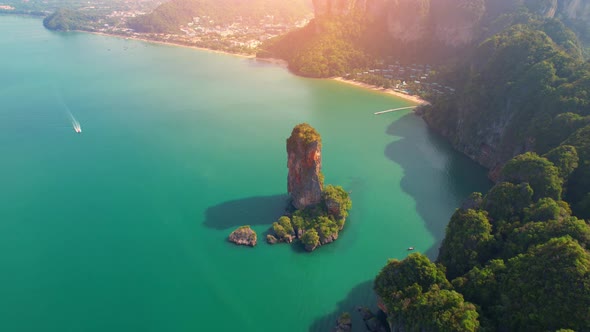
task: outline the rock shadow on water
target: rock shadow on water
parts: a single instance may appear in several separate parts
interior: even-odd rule
[[[272,196],[264,196],[252,197],[225,202],[208,208],[205,212],[205,217],[204,226],[219,230],[223,230],[235,228],[244,225],[256,226],[257,225],[270,225],[280,217],[284,213],[288,203],[288,195],[276,195]]]
[[[404,175],[401,181],[401,187],[403,191],[413,197],[416,203],[416,210],[425,222],[425,226],[435,239],[435,243],[424,252],[432,260],[437,258],[440,245],[445,235],[446,226],[455,208],[459,207],[462,201],[475,191],[485,191],[491,186],[491,182],[487,179],[486,169],[476,164],[467,157],[454,150],[450,144],[432,131],[424,124],[422,119],[413,113],[409,113],[392,123],[387,130],[387,134],[399,138],[387,146],[385,150],[386,157],[403,167]]]
[[[358,285],[351,290],[345,299],[344,299],[337,304],[336,310],[315,320],[310,327],[308,331],[311,332],[321,332],[332,331],[336,324],[338,317],[344,312],[350,313],[352,320],[352,332],[361,332],[369,331],[366,327],[361,315],[357,310],[358,305],[368,307],[375,313],[377,313],[376,301],[377,302],[376,296],[373,291],[373,281],[369,280]]]

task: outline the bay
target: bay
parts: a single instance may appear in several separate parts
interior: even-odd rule
[[[11,331],[329,331],[340,311],[353,311],[356,305],[375,305],[371,281],[389,258],[403,259],[411,246],[435,259],[449,217],[469,193],[489,188],[484,169],[452,150],[450,146],[427,129],[422,120],[405,111],[375,116],[373,112],[410,105],[403,100],[331,81],[298,78],[283,68],[255,60],[197,50],[82,33],[60,33],[44,30],[40,19],[0,15],[0,261],[0,330]],[[287,245],[266,245],[263,234],[285,206],[287,175],[285,141],[294,125],[309,122],[323,137],[323,170],[327,183],[337,184],[352,192],[353,209],[339,240],[308,254]],[[249,223],[259,234],[259,245],[254,248],[236,247],[225,240],[234,228]],[[81,123],[82,133],[74,133],[69,112]],[[355,331],[364,331],[357,315],[353,315]]]

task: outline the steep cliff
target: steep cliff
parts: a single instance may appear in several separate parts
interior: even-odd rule
[[[431,20],[430,16],[431,10],[430,0],[395,0],[390,3],[386,11],[386,19],[385,19],[387,30],[392,39],[400,41],[405,43],[410,42],[414,42],[422,40],[429,35]]]
[[[547,18],[554,18],[559,19],[566,23],[571,28],[577,32],[584,41],[590,42],[590,2],[582,0],[550,0],[538,1],[528,0],[527,5],[531,11]]]
[[[348,213],[352,205],[349,195],[342,187],[329,185],[323,187],[323,176],[321,172],[321,137],[314,128],[304,122],[296,126],[287,140],[288,166],[288,191],[291,197],[292,206],[288,207],[286,214],[273,223],[272,227],[266,239],[269,244],[274,244],[280,242],[290,243],[297,239],[310,252],[321,246],[332,242],[338,239],[339,231],[343,229]]]
[[[528,0],[526,2],[527,7],[536,14],[549,18],[572,19],[590,20],[590,3],[583,0]]]
[[[439,42],[445,45],[455,47],[469,44],[474,41],[478,33],[478,26],[485,12],[485,5],[484,0],[445,0],[443,1],[433,1],[432,5],[434,28],[434,39]]]
[[[560,113],[570,112],[585,115],[589,110],[587,77],[588,67],[580,58],[576,45],[576,36],[557,20],[536,20],[524,25],[517,25],[489,39],[478,47],[468,61],[453,71],[448,77],[452,85],[457,88],[457,93],[434,100],[430,108],[426,109],[424,118],[431,127],[450,140],[455,147],[491,170],[493,179],[497,175],[496,171],[508,160],[517,155],[529,151],[545,153],[563,142],[573,131],[566,132],[558,117]]]
[[[379,11],[387,4],[389,0],[313,0],[314,10],[316,17],[331,16],[344,16],[356,13],[367,13],[371,15],[378,15]]]
[[[316,17],[358,15],[365,16],[371,21],[378,21],[383,23],[382,28],[389,33],[389,41],[407,42],[428,41],[450,46],[459,46],[472,42],[477,33],[477,26],[485,11],[484,0],[372,0],[314,0],[314,6]]]
[[[314,128],[305,123],[296,126],[287,140],[288,168],[288,191],[291,196],[292,203],[297,209],[301,209],[318,204],[321,200],[322,196],[323,179],[321,177],[321,138]]]

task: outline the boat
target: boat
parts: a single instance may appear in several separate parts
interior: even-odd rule
[[[412,247],[408,247],[407,250],[410,251],[414,250],[416,248]]]

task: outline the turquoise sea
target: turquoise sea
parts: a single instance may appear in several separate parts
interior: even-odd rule
[[[453,150],[410,112],[398,112],[375,116],[373,112],[410,105],[406,101],[327,80],[313,80],[296,77],[283,68],[254,60],[202,51],[82,33],[58,33],[45,30],[40,19],[0,15],[0,331],[329,331],[340,311],[354,311],[355,305],[375,306],[371,281],[389,258],[404,258],[410,245],[434,258],[451,213],[469,193],[489,188],[484,170]],[[285,141],[294,125],[307,121],[323,135],[323,169],[327,183],[339,184],[352,191],[353,209],[339,240],[310,254],[288,245],[266,245],[262,235],[284,208],[287,176]],[[252,225],[261,240],[256,248],[239,247],[225,241],[232,229],[244,224]],[[74,133],[69,112],[81,124],[82,134]],[[355,312],[354,331],[365,331]]]

